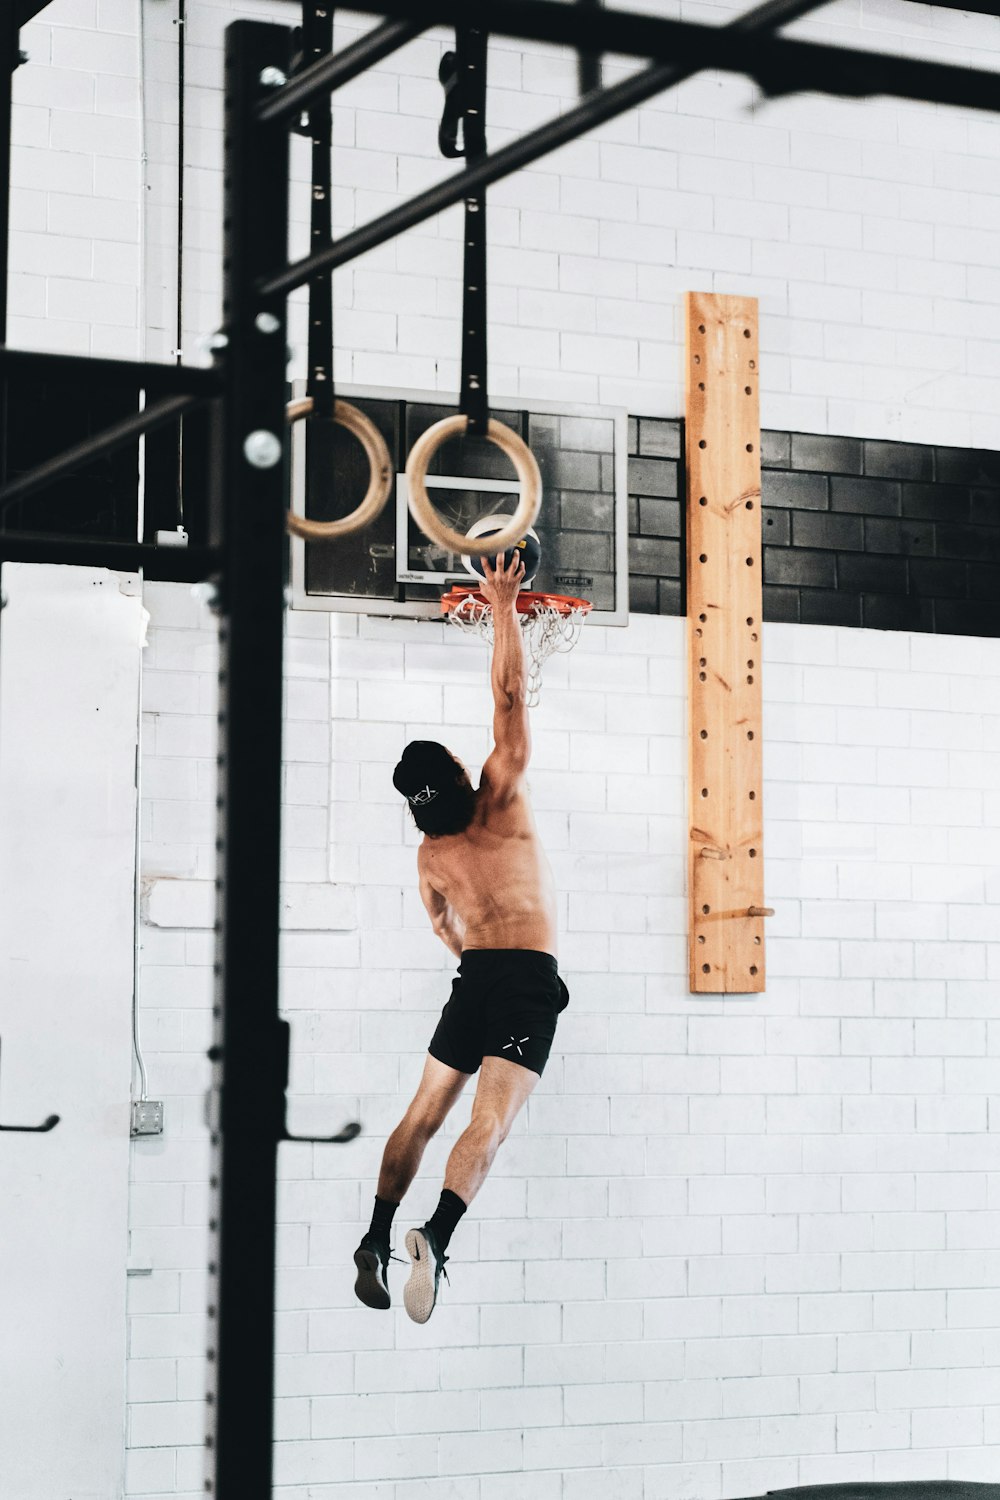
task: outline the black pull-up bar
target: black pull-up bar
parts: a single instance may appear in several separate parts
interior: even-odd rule
[[[200,404],[203,396],[167,396],[66,450],[61,454],[0,487],[0,514],[11,504],[23,499],[94,459],[124,447],[141,435],[171,422]]]
[[[320,94],[338,89],[421,34],[431,22],[399,19],[385,22],[339,53],[329,55],[305,69],[282,89],[257,105],[256,116],[261,123],[292,119],[306,108]]]
[[[879,93],[995,111],[1000,90],[998,73],[775,37],[769,33],[818,7],[822,0],[769,0],[721,28],[605,10],[593,11],[587,25],[593,45],[611,51],[671,58],[641,71],[612,88],[598,91],[564,114],[306,258],[262,278],[257,289],[261,296],[286,295],[319,271],[337,268],[615,117],[639,105],[705,68],[714,67],[758,77],[769,91],[815,90],[852,97]],[[494,0],[490,7],[490,32],[579,46],[581,37],[568,35],[576,9],[550,0]],[[448,20],[465,9],[457,0],[410,0],[433,21]]]

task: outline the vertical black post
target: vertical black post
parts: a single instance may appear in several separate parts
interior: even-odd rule
[[[288,137],[284,126],[259,126],[252,109],[269,88],[280,86],[290,66],[291,33],[277,26],[238,21],[226,30],[225,199],[224,385],[221,484],[212,522],[225,550],[221,585],[219,902],[216,1073],[221,1160],[213,1182],[218,1190],[215,1314],[217,1318],[214,1483],[217,1500],[270,1500],[272,1487],[274,1305],[277,1144],[283,1125],[287,1062],[286,1036],[278,1017],[278,958],[283,620],[285,572],[284,398],[286,353],[284,299],[263,304],[254,289],[259,275],[287,262]]]
[[[333,379],[333,297],[332,272],[324,271],[311,278],[309,285],[309,321],[307,394],[314,402],[313,415],[322,420],[332,420],[335,401]],[[332,99],[324,94],[309,111],[308,118],[312,149],[312,189],[310,251],[315,251],[332,238]],[[333,2],[312,0],[303,6],[302,46],[303,66],[308,67],[333,50]]]

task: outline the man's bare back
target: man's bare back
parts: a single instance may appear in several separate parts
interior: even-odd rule
[[[417,856],[422,892],[426,887],[433,910],[435,894],[446,909],[434,926],[443,937],[448,928],[458,944],[451,947],[458,957],[462,950],[520,948],[558,954],[555,890],[550,864],[541,845],[526,789],[501,804],[486,779],[476,793],[476,809],[470,826],[461,833],[424,839]]]

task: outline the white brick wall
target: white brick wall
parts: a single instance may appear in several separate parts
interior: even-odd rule
[[[765,637],[765,815],[769,985],[762,997],[693,998],[685,985],[683,621],[638,616],[624,632],[589,626],[575,655],[549,663],[533,729],[549,766],[531,777],[560,887],[561,963],[573,993],[553,1061],[454,1242],[453,1282],[428,1328],[361,1309],[352,1297],[351,1253],[368,1214],[382,1144],[411,1091],[453,967],[414,897],[415,835],[389,782],[401,745],[418,731],[440,734],[475,766],[488,748],[486,653],[437,624],[291,614],[287,654],[289,715],[306,687],[333,715],[286,773],[286,868],[283,1004],[293,1023],[293,1128],[314,1132],[358,1115],[366,1131],[351,1148],[287,1148],[282,1157],[277,1492],[284,1500],[512,1496],[744,1496],[782,1485],[918,1476],[988,1479],[998,1406],[997,1153],[989,1124],[1000,1031],[991,1020],[999,947],[994,786],[1000,766],[999,644],[771,624]],[[211,625],[182,586],[148,585],[146,816],[179,836],[145,851],[151,924],[144,927],[144,1028],[152,1088],[167,1095],[167,1138],[136,1148],[132,1249],[155,1273],[133,1282],[129,1495],[196,1494],[207,1153],[201,1111],[211,958],[199,883],[210,874]],[[465,1105],[428,1156],[401,1220],[425,1216]],[[642,722],[625,718],[611,656],[649,709]],[[460,690],[469,707],[457,726],[439,707]],[[402,722],[380,716],[385,695],[407,705]]]
[[[349,1150],[287,1148],[282,1165],[279,1464],[283,1500],[587,1500],[741,1496],[798,1482],[933,1475],[983,1479],[1000,1426],[995,1097],[1000,724],[996,642],[769,626],[765,682],[770,986],[765,997],[693,1001],[685,989],[683,624],[638,618],[622,633],[590,627],[575,655],[550,665],[536,727],[533,792],[559,878],[563,962],[574,990],[556,1058],[456,1241],[455,1287],[428,1329],[369,1314],[352,1301],[348,1258],[369,1205],[380,1146],[412,1084],[450,970],[413,894],[414,839],[388,778],[409,734],[442,735],[474,764],[486,751],[485,659],[436,625],[293,615],[288,622],[283,1003],[295,1026],[292,1126],[310,1132],[360,1113],[367,1133]],[[681,411],[679,293],[694,286],[761,297],[763,424],[805,430],[997,447],[996,119],[890,101],[759,100],[743,80],[704,74],[491,191],[491,375],[495,394],[610,402],[670,417]],[[208,1152],[202,1115],[212,957],[203,889],[213,878],[215,624],[180,587],[156,586],[145,676],[143,1022],[153,1092],[167,1099],[167,1136],[133,1147],[132,1220],[130,1315],[128,1495],[200,1495]],[[55,0],[21,35],[32,61],[15,73],[11,344],[169,359],[176,345],[176,31],[163,7],[145,5],[143,169],[138,13],[120,0]],[[460,217],[454,210],[337,274],[338,379],[454,391],[458,379]],[[418,41],[337,96],[334,218],[342,233],[447,172],[435,154],[440,36]],[[287,6],[196,4],[188,6],[184,357],[220,318],[221,32],[238,13],[290,23]],[[844,2],[794,26],[793,33],[986,66],[1000,44],[995,18]],[[573,100],[574,67],[507,42],[491,59],[490,143],[495,147]],[[306,247],[306,150],[294,143],[293,253]],[[413,1212],[424,1214],[456,1124],[431,1150]],[[303,370],[304,303],[296,297],[291,326]]]

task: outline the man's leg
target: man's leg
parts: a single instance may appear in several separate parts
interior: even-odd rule
[[[451,1234],[488,1174],[498,1149],[507,1136],[515,1118],[539,1081],[539,1073],[494,1055],[483,1058],[470,1124],[455,1144],[447,1162],[444,1187],[438,1208],[422,1229],[411,1229],[406,1236],[406,1247],[412,1262],[411,1276],[404,1290],[404,1302],[410,1318],[421,1323],[428,1320],[435,1304],[438,1282]]]
[[[358,1275],[355,1286],[356,1296],[367,1305],[382,1311],[390,1306],[386,1275],[392,1219],[421,1162],[427,1143],[440,1127],[471,1075],[457,1071],[428,1054],[418,1089],[402,1120],[390,1136],[384,1149],[371,1225],[354,1255]]]
[[[500,1145],[506,1138],[516,1117],[539,1081],[539,1075],[532,1070],[503,1058],[489,1055],[483,1061],[470,1123],[453,1147],[446,1166],[444,1188],[454,1193],[468,1206],[479,1190],[491,1166]]]
[[[428,1054],[418,1089],[401,1122],[389,1137],[384,1150],[378,1182],[378,1198],[398,1204],[411,1184],[418,1169],[428,1142],[437,1131],[460,1096],[471,1075],[450,1067]]]

